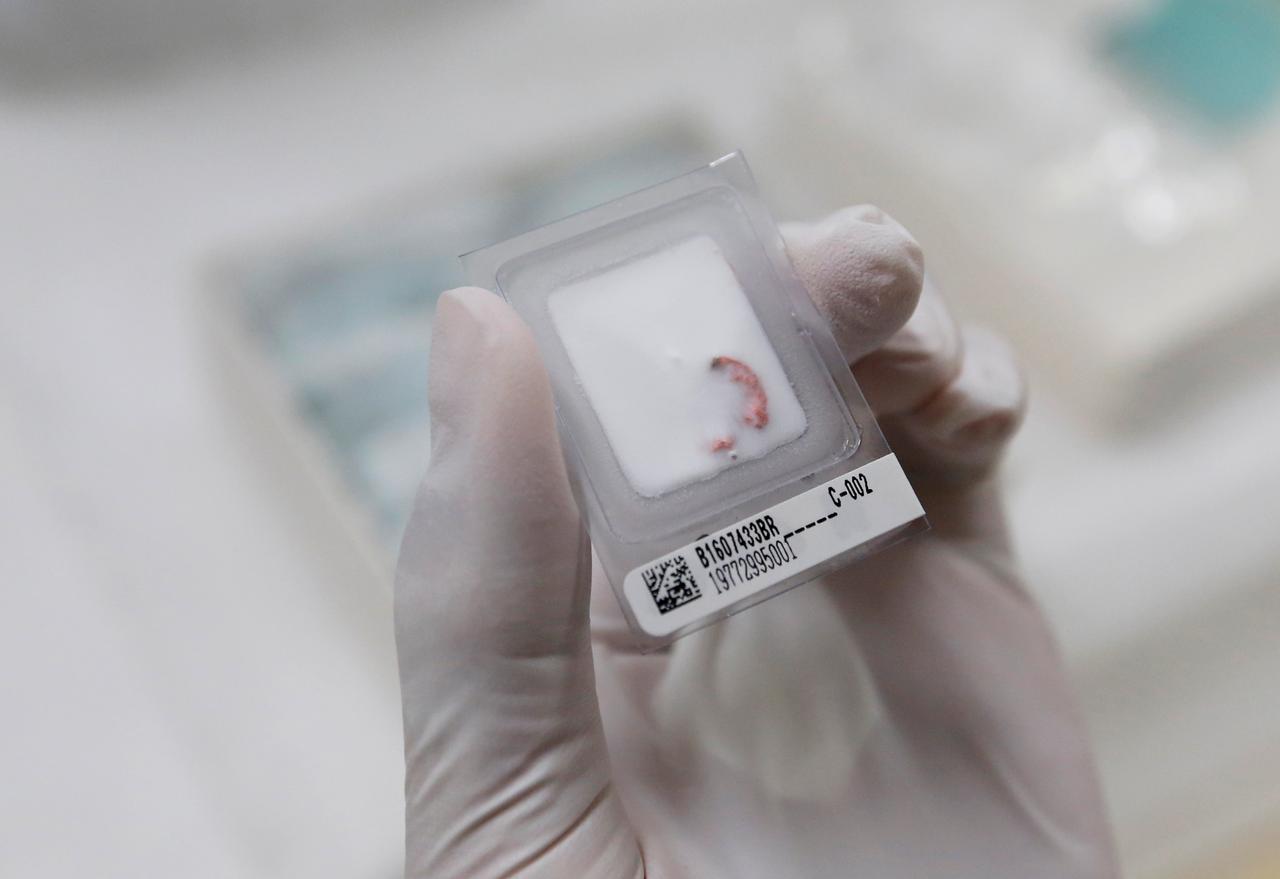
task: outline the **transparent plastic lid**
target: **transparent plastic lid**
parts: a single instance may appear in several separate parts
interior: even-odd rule
[[[887,448],[832,336],[791,267],[779,231],[759,198],[742,154],[734,153],[694,172],[462,257],[470,279],[503,295],[530,326],[553,384],[567,461],[597,554],[634,625],[650,638],[667,639],[807,579],[821,563],[801,564],[795,534],[776,546],[784,531],[758,526],[741,551],[773,575],[726,587],[709,580],[718,600],[672,602],[667,592],[704,595],[667,577],[653,590],[623,588],[628,579],[642,583],[645,564],[887,454]],[[702,571],[689,570],[688,581],[715,577],[715,565],[704,565]],[[842,546],[822,563],[856,548]]]

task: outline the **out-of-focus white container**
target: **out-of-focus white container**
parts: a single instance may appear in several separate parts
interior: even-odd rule
[[[0,83],[35,89],[145,74],[196,58],[239,53],[277,44],[325,30],[358,26],[421,8],[408,0],[270,0],[93,0],[3,0],[0,4]]]
[[[959,5],[909,0],[900,4],[833,9],[799,23],[793,67],[771,127],[777,150],[796,167],[813,169],[814,178],[795,200],[811,210],[832,208],[852,198],[880,203],[913,229],[953,296],[1025,343],[1025,351],[1084,411],[1113,422],[1133,422],[1187,396],[1187,387],[1275,354],[1274,333],[1280,322],[1280,250],[1273,245],[1280,222],[1280,112],[1248,131],[1230,134],[1201,131],[1145,101],[1104,59],[1098,31],[1111,17],[1045,21],[1046,14],[1004,1]]]

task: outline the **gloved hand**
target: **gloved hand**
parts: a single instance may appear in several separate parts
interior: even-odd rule
[[[709,879],[1111,877],[1118,870],[1088,745],[1046,623],[1017,577],[991,472],[1024,409],[1023,383],[1007,349],[990,334],[960,331],[923,272],[920,248],[898,223],[864,206],[785,232],[793,264],[832,326],[931,520],[933,531],[683,639],[668,650],[643,656],[633,649],[615,597],[597,569],[568,485],[554,421],[550,388],[529,332],[507,305],[483,289],[455,289],[440,300],[431,359],[432,459],[403,543],[394,596],[407,760],[407,875],[427,879],[510,877]]]

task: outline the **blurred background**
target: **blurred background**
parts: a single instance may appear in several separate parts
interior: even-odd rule
[[[780,218],[812,216],[852,202],[876,201],[917,233],[935,276],[965,318],[998,326],[1021,348],[1033,382],[1033,408],[1005,472],[1017,539],[1033,587],[1051,614],[1089,719],[1127,872],[1142,879],[1280,877],[1280,76],[1280,0],[895,0],[687,0],[624,4],[311,0],[0,0],[0,875],[394,877],[400,868],[402,761],[388,585],[395,545],[427,452],[426,347],[435,296],[460,280],[456,255],[743,148]]]

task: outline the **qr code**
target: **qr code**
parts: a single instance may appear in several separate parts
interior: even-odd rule
[[[653,598],[661,615],[669,612],[700,597],[701,592],[685,558],[681,554],[660,562],[643,571],[642,578]]]

